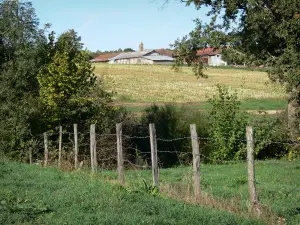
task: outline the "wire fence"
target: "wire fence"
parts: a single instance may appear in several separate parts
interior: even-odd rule
[[[78,146],[79,151],[78,154],[79,160],[88,160],[90,156],[90,135],[91,135],[90,131],[74,133],[75,132],[65,131],[60,132],[57,128],[50,131],[46,132],[48,140],[49,156],[48,161],[58,161],[58,153],[60,143],[62,146],[62,159],[69,161],[74,160],[75,136],[76,135],[78,136]],[[141,158],[145,158],[145,155],[151,155],[150,144],[150,135],[142,136],[132,136],[125,134],[121,135],[123,142],[123,148],[128,165],[135,165],[138,167],[144,167],[140,163],[136,164],[137,159]],[[116,163],[117,157],[116,155],[117,151],[117,133],[104,133],[95,135],[96,143],[96,151],[98,156],[97,160],[102,161],[107,161],[114,160]],[[188,157],[192,158],[193,154],[190,147],[189,151],[183,151],[180,149],[164,150],[166,149],[157,149],[157,154],[174,154],[177,158],[184,157]],[[207,155],[199,153],[199,155],[205,162],[224,164],[248,162],[245,160],[224,160],[210,157]],[[199,143],[206,142],[213,143],[220,140],[241,142],[246,144],[248,140],[247,139],[221,138],[197,137]],[[277,144],[291,146],[296,146],[300,145],[300,141],[276,141],[265,139],[254,139],[254,143],[262,142],[270,144]],[[155,138],[158,145],[161,143],[173,143],[179,141],[191,142],[191,136],[180,137],[168,139],[159,137]],[[148,146],[144,149],[139,149],[132,144],[130,140],[149,140]],[[40,149],[44,147],[44,134],[40,134],[39,137],[38,145]],[[263,160],[256,160],[256,162],[274,163],[279,164],[284,164],[287,162],[270,162]],[[59,140],[59,135],[62,135],[62,141]],[[88,165],[90,163],[86,162],[84,163]],[[116,156],[110,156],[114,154]],[[131,160],[130,163],[127,161]],[[245,154],[244,158],[246,158]],[[178,160],[179,164],[180,160]]]
[[[139,136],[122,133],[122,127],[119,123],[115,133],[97,133],[92,130],[84,132],[66,131],[60,127],[40,135],[36,144],[40,149],[44,149],[43,160],[39,160],[40,165],[57,165],[63,169],[76,170],[91,169],[93,174],[100,170],[113,180],[117,178],[121,184],[139,186],[145,186],[149,190],[154,187],[171,195],[182,196],[194,196],[196,200],[204,196],[203,192],[210,193],[221,198],[236,198],[238,193],[240,200],[248,198],[251,203],[251,209],[256,215],[261,215],[263,206],[259,201],[258,194],[266,189],[271,193],[288,196],[300,193],[300,188],[293,186],[277,185],[275,190],[259,176],[257,180],[255,172],[255,166],[266,165],[274,166],[278,169],[293,165],[300,167],[296,162],[269,160],[254,160],[254,147],[256,143],[280,144],[288,147],[300,145],[300,142],[287,140],[282,142],[265,139],[254,139],[252,128],[247,128],[244,139],[199,137],[194,126],[191,125],[191,135],[187,136],[172,138],[157,137],[154,124],[148,135]],[[215,143],[220,140],[242,142],[246,148],[242,159],[236,160],[223,160],[209,155],[202,151],[202,143]],[[175,160],[179,165],[176,170],[163,169],[167,160]],[[209,163],[226,165],[231,169],[223,169],[226,167],[213,167],[203,164],[204,161]],[[173,143],[184,143],[184,150],[176,147]],[[137,145],[135,141],[142,141],[147,145]],[[31,158],[29,162],[33,162],[32,153],[28,154]],[[209,200],[216,204],[215,200]],[[265,167],[258,167],[262,170]],[[237,207],[235,204],[230,207]]]

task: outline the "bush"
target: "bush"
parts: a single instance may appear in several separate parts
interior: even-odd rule
[[[178,138],[181,134],[178,126],[179,124],[179,116],[178,112],[175,107],[170,105],[162,106],[153,105],[152,107],[146,108],[144,113],[141,118],[138,134],[141,136],[149,136],[149,124],[154,123],[155,125],[157,138],[164,139],[173,139]],[[167,151],[171,153],[158,153],[159,163],[164,167],[168,167],[174,165],[178,163],[178,154],[171,152],[176,152],[181,150],[183,145],[183,140],[174,141],[170,142],[162,141],[158,140],[157,143],[158,151]],[[135,141],[138,149],[144,152],[151,152],[149,138],[145,139],[136,139]],[[150,159],[150,153],[146,158]]]
[[[210,126],[210,136],[213,140],[212,146],[213,150],[211,153],[211,157],[215,160],[223,160],[242,159],[246,158],[245,143],[240,141],[241,139],[245,139],[245,129],[247,122],[247,118],[246,114],[240,111],[240,101],[239,101],[236,93],[230,93],[228,89],[225,87],[218,85],[218,95],[213,96],[209,101],[212,105],[212,108],[209,116]]]
[[[158,155],[160,166],[164,167],[168,167],[179,164],[189,164],[192,160],[192,153],[190,137],[190,124],[197,123],[197,131],[200,137],[207,137],[208,134],[207,114],[194,111],[184,108],[177,109],[173,106],[169,105],[161,106],[153,105],[153,106],[146,108],[139,122],[137,122],[133,132],[134,136],[149,136],[149,123],[155,123],[157,138],[162,139],[171,140],[173,141],[166,141],[158,140],[157,144],[159,151],[167,151],[167,153],[159,153]],[[141,139],[141,138],[133,139],[132,145],[143,153],[138,156],[146,160],[150,163],[151,161],[151,157],[149,153],[151,151],[150,146],[149,138]],[[202,148],[205,149],[205,142],[200,142]]]
[[[276,115],[258,115],[250,117],[249,124],[254,127],[255,149],[256,159],[261,159],[280,158],[284,156],[288,153],[289,146],[284,143],[287,143],[289,138],[288,135],[288,130],[286,124],[285,117],[286,119],[286,113]]]

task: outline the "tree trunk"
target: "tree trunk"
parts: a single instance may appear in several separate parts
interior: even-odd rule
[[[288,124],[289,134],[292,141],[297,141],[300,136],[299,130],[300,120],[300,96],[300,87],[296,87],[289,93],[288,106]]]

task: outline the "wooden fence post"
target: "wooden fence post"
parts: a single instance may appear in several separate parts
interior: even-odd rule
[[[122,142],[122,125],[123,124],[120,123],[116,124],[117,144],[117,155],[118,167],[118,171],[119,179],[121,184],[124,184],[124,161],[123,157]]]
[[[58,161],[58,165],[59,169],[61,167],[61,163],[62,149],[62,126],[60,126],[59,129],[59,148]]]
[[[200,197],[201,192],[200,181],[201,183],[200,170],[200,157],[199,144],[198,137],[195,124],[191,124],[190,127],[191,137],[193,153],[193,170],[194,188],[194,193],[196,197],[196,199]]]
[[[96,145],[97,147],[96,134],[96,126],[94,129],[94,147],[93,151],[94,155],[93,157],[94,161],[94,165],[95,171],[97,171],[98,165],[97,158],[97,154],[96,149],[97,151]]]
[[[159,188],[159,180],[158,167],[157,150],[157,144],[156,135],[155,124],[151,123],[150,125],[149,123],[150,140],[151,150],[152,170],[153,180],[153,185]]]
[[[78,166],[78,128],[77,124],[74,124],[74,158],[75,170],[77,170]]]
[[[95,145],[95,124],[92,124],[90,127],[90,146],[91,162],[91,168],[92,172],[95,172],[95,163],[94,165],[95,161],[94,159],[95,155],[94,153]]]
[[[44,166],[47,166],[48,162],[48,153],[49,155],[48,148],[48,139],[46,131],[44,134],[44,149],[45,147],[44,152]]]
[[[31,166],[32,162],[32,147],[29,147],[29,163]]]
[[[254,146],[253,131],[252,127],[247,126],[249,127],[246,128],[247,148],[247,153],[248,173],[248,184],[249,194],[250,198],[251,206],[254,211],[258,217],[261,213],[261,210],[257,193],[256,189],[256,185],[254,163]]]

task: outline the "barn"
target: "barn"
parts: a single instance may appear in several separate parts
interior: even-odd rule
[[[116,53],[105,53],[98,56],[91,60],[90,61],[90,62],[95,63],[108,63],[110,59],[120,54],[120,52]]]
[[[112,64],[171,64],[175,61],[174,60],[173,58],[168,56],[162,55],[158,52],[155,50],[145,50],[147,51],[131,52],[122,53],[110,59],[109,63]]]

